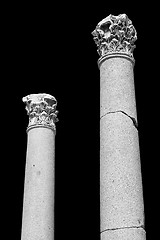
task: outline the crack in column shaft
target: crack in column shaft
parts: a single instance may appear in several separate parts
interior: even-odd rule
[[[121,110],[116,110],[118,111],[114,111],[108,112],[101,116],[100,120],[105,116],[109,114],[116,113],[120,112],[128,117],[132,120],[134,126],[138,131],[138,124],[135,118],[133,117],[132,117],[123,111]]]
[[[108,231],[122,230],[125,229],[140,228],[143,228],[141,229],[145,230],[144,225],[140,225],[142,226],[134,226],[126,227],[128,226],[124,227],[121,227],[117,228],[119,227],[115,228],[106,229],[102,231],[100,232],[102,233]]]

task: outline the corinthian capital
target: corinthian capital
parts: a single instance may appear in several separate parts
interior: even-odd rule
[[[121,14],[117,16],[111,15],[108,16],[98,23],[95,30],[92,33],[93,37],[94,35],[94,40],[98,48],[98,52],[101,58],[102,57],[111,54],[122,54],[127,55],[131,58],[133,58],[133,51],[135,47],[134,42],[135,42],[137,38],[137,34],[135,29],[132,23],[129,19],[126,14]]]
[[[52,96],[48,94],[43,93],[41,94],[31,94],[23,98],[22,100],[26,105],[27,114],[29,115],[29,124],[27,130],[28,130],[34,127],[46,127],[56,130],[55,126],[55,122],[57,122],[58,121],[57,116],[58,111],[56,109],[57,103],[56,99]]]

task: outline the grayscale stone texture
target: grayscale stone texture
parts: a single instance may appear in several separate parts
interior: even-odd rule
[[[56,115],[57,111],[55,109],[56,104],[55,98],[50,95],[46,94],[32,94],[22,99],[27,104],[26,109],[29,116],[29,125],[27,129],[27,154],[26,159],[25,178],[24,191],[23,210],[22,225],[21,240],[54,240],[54,184],[55,151],[55,129]]]
[[[100,135],[100,191],[101,213],[101,230],[102,234],[106,240],[116,239],[116,235],[120,239],[144,239],[144,214],[143,197],[141,171],[137,124],[136,127],[137,119],[135,98],[134,89],[133,66],[131,62],[124,58],[111,58],[103,62],[100,68],[101,90],[100,98],[101,108]],[[134,238],[132,233],[137,234]],[[135,230],[130,230],[132,226]]]
[[[132,62],[129,61],[124,58],[111,58],[109,59],[108,59],[104,62],[103,63],[100,68],[100,117],[110,112],[119,111],[123,111],[130,116],[135,118],[136,122],[137,120],[136,104],[135,99],[134,79],[133,70],[133,66]]]
[[[107,231],[102,233],[101,236],[101,240],[145,240],[146,238],[146,234],[144,229],[138,228],[131,228],[127,229],[120,229],[112,231]]]
[[[133,50],[135,47],[134,43],[137,38],[137,35],[132,23],[125,14],[116,16],[110,15],[100,22],[92,33],[95,41],[98,47],[98,52],[100,56],[98,63],[100,70],[100,220],[101,240],[145,240],[146,236],[145,229],[143,195],[139,145],[137,116],[134,83],[134,74],[133,70],[134,66]]]
[[[24,199],[23,208],[22,231],[22,236],[21,240],[53,240],[54,232],[54,150],[55,142],[54,133],[51,129],[42,127],[40,128],[35,128],[31,129],[28,133],[27,154],[26,163],[25,178]]]

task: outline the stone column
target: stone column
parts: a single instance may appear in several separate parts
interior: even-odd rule
[[[56,129],[55,127],[55,123],[57,120],[57,114],[56,107],[57,103],[56,99],[52,96],[48,94],[32,94],[23,98],[23,102],[26,103],[26,109],[29,116],[29,124],[27,130],[28,135],[27,150],[26,165],[25,176],[24,197],[23,208],[22,229],[21,240],[53,240],[54,236],[54,178],[55,134]]]
[[[133,50],[135,47],[134,43],[137,38],[136,30],[125,13],[117,16],[110,15],[97,24],[96,28],[92,33],[100,56],[98,63],[100,70],[100,196],[101,240],[145,240],[144,219],[144,211],[140,159],[138,136],[137,116],[136,109],[134,82],[134,76],[133,69],[134,65]]]

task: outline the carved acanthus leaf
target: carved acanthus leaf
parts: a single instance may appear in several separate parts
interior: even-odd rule
[[[58,111],[56,109],[57,103],[56,99],[52,96],[48,94],[43,93],[41,94],[31,94],[27,96],[22,99],[25,104],[26,102],[26,107],[27,113],[29,116],[29,121],[28,130],[31,128],[40,126],[45,127],[51,128],[51,129],[55,130],[55,122],[57,122],[58,121],[57,116]]]
[[[134,42],[135,42],[137,38],[137,34],[135,29],[132,23],[129,19],[126,14],[121,14],[117,16],[111,15],[110,15],[98,23],[95,30],[92,33],[93,37],[94,35],[94,40],[98,48],[98,52],[100,56],[101,57],[102,57],[107,54],[116,53],[123,53],[128,55],[133,58],[133,51],[135,47]]]

